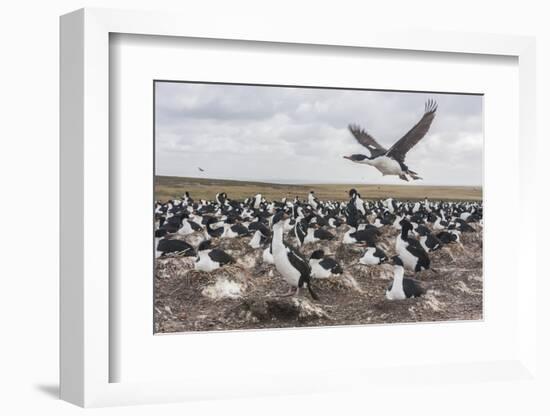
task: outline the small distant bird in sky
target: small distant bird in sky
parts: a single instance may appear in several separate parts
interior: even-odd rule
[[[198,167],[198,170],[201,172],[205,172],[203,171],[205,170],[200,167]]]

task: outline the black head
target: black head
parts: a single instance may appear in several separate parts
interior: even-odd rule
[[[198,251],[201,251],[210,249],[211,245],[211,241],[209,240],[205,240],[201,242],[198,248]]]
[[[402,266],[403,268],[403,263],[400,257],[398,256],[393,256],[392,259],[392,264],[396,266]]]
[[[404,217],[399,223],[402,227],[403,229],[408,230],[412,230],[413,228],[412,224],[406,219]]]
[[[366,239],[365,241],[359,242],[359,244],[364,246],[365,247],[375,247],[375,245],[374,241],[370,239]]]
[[[273,217],[272,222],[273,226],[281,221],[283,221],[288,218],[288,216],[284,210],[280,210],[282,211],[278,211]]]
[[[235,224],[237,222],[237,218],[234,216],[227,216],[226,221],[225,219],[225,223],[230,224]]]
[[[359,162],[369,158],[368,156],[361,154],[353,154],[349,156],[343,156],[344,158],[355,162]]]
[[[351,197],[355,196],[356,194],[357,196],[357,190],[354,188],[353,188],[349,190],[348,195]]]
[[[312,253],[310,258],[313,259],[319,259],[319,260],[324,258],[324,251],[320,249],[318,250],[316,250]]]
[[[429,234],[429,230],[424,226],[419,226],[416,231],[417,231],[420,236],[427,236]]]

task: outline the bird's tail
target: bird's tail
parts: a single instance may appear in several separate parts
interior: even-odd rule
[[[424,178],[422,178],[415,172],[410,170],[409,169],[407,173],[411,176],[411,178],[414,180],[421,180]]]
[[[312,287],[311,280],[311,278],[307,285],[308,290],[311,296],[314,300],[318,301],[319,299],[318,295],[314,292]]]

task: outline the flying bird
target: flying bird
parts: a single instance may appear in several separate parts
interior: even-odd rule
[[[198,167],[198,170],[201,172],[205,172],[203,171],[205,170],[200,167]]]
[[[419,122],[400,139],[388,150],[382,146],[364,129],[356,125],[349,125],[349,129],[352,134],[359,143],[370,151],[370,157],[363,154],[354,154],[343,157],[354,162],[373,166],[379,170],[383,176],[390,175],[397,175],[401,180],[409,181],[408,176],[415,180],[422,179],[417,173],[411,170],[404,163],[407,152],[419,142],[427,133],[435,116],[437,108],[437,103],[433,100],[428,100],[425,105],[425,112]]]

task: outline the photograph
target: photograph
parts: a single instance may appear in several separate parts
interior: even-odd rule
[[[155,80],[153,105],[154,179],[153,234],[154,334],[382,324],[483,320],[483,95],[470,93],[378,90],[372,89]]]

